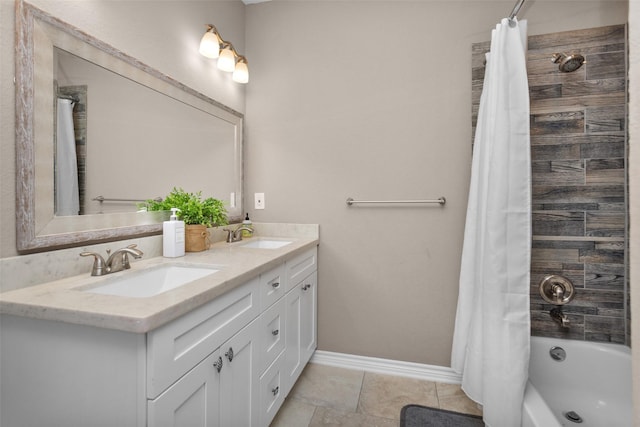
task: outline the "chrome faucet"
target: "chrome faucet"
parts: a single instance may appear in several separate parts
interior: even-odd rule
[[[569,324],[570,322],[567,316],[563,313],[561,308],[554,308],[550,311],[550,315],[554,321],[555,321],[563,328],[569,328]]]
[[[108,257],[106,261],[104,259],[100,254],[88,251],[80,253],[80,256],[94,256],[94,262],[91,273],[92,276],[100,276],[120,271],[131,268],[128,255],[132,255],[136,259],[142,258],[143,252],[136,248],[137,244],[133,244],[115,251],[112,254],[110,250],[107,250]]]
[[[237,230],[233,230],[226,228],[222,230],[227,232],[227,237],[226,242],[229,243],[237,242],[242,240],[242,231],[247,231],[251,234],[253,234],[253,229],[245,225],[241,225],[241,226],[236,229]]]

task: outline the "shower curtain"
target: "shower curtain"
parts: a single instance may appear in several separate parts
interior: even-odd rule
[[[512,427],[521,425],[522,403],[528,372],[530,329],[529,283],[531,228],[531,189],[529,114],[529,99],[526,69],[526,21],[514,22],[513,28],[506,17],[492,32],[490,52],[487,56],[486,68],[474,143],[471,180],[467,211],[459,286],[459,293],[452,353],[452,368],[462,375],[462,388],[471,399],[483,405],[484,422],[491,427]]]
[[[71,100],[58,98],[57,103],[57,127],[56,154],[55,158],[56,164],[55,171],[56,215],[61,216],[78,215],[79,211],[79,198],[78,179],[77,162],[74,127],[73,122],[73,103]]]

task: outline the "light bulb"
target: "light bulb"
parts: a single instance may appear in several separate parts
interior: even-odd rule
[[[220,51],[220,47],[218,38],[216,34],[210,31],[207,31],[202,38],[199,49],[199,53],[204,56],[208,58],[214,59],[219,57]]]
[[[235,66],[232,79],[236,82],[245,84],[249,82],[249,77],[248,66],[245,59],[239,59]]]
[[[220,51],[220,55],[218,59],[217,66],[221,70],[229,72],[234,71],[235,67],[235,58],[234,54],[229,45],[228,45]]]

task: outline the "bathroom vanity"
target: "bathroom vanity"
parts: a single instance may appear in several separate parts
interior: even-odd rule
[[[316,237],[286,238],[289,243],[276,248],[255,237],[240,244],[216,243],[206,252],[189,254],[178,261],[156,258],[134,262],[129,270],[102,277],[80,276],[0,294],[2,337],[1,359],[2,367],[2,425],[181,426],[268,426],[316,348],[317,249],[318,241]],[[144,297],[99,293],[113,282],[148,269],[161,268],[164,264],[185,267],[211,268],[212,273],[170,290]]]

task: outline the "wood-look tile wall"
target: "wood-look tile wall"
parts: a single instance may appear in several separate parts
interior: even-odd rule
[[[626,238],[626,204],[625,165],[627,123],[626,108],[627,81],[626,76],[626,34],[624,25],[620,25],[529,37],[527,64],[531,105],[532,213],[533,229],[531,275],[531,315],[533,335],[629,344],[628,286],[625,266]],[[576,299],[562,308],[570,320],[570,328],[564,329],[550,319],[549,310],[554,307],[542,301],[538,288],[539,281],[548,274],[560,274],[569,278],[576,287]],[[484,75],[484,55],[489,49],[489,42],[473,44],[472,53],[473,105],[472,110],[474,131]],[[587,63],[573,73],[561,73],[551,59],[555,52],[580,53],[586,57]]]

